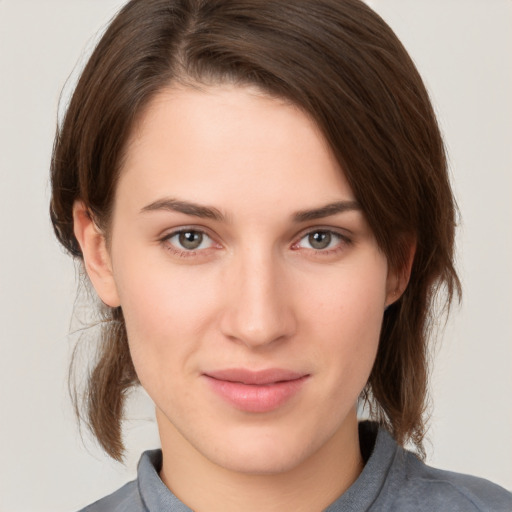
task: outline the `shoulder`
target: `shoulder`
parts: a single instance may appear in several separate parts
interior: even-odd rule
[[[395,495],[394,504],[397,510],[416,510],[420,511],[449,510],[453,512],[512,512],[512,494],[503,488],[484,479],[463,474],[440,470],[429,466],[418,460],[414,454],[402,451],[396,455],[402,459],[403,476],[402,485]]]
[[[137,479],[128,483],[113,493],[95,502],[78,512],[148,512],[149,508],[156,510],[161,510],[158,500],[163,498],[166,504],[172,500],[169,498],[170,492],[161,481],[158,475],[162,462],[162,454],[160,449],[146,451],[142,454],[138,464],[137,473]],[[180,510],[175,507],[171,510]]]
[[[138,489],[137,481],[133,481],[128,483],[113,493],[105,497],[86,507],[78,512],[146,512],[146,509],[141,499]]]
[[[512,494],[500,487],[480,478],[439,470],[426,465],[412,453],[399,446],[388,431],[374,422],[365,421],[359,424],[359,435],[361,454],[365,463],[363,470],[357,479],[325,512],[357,511],[382,512],[512,512]]]

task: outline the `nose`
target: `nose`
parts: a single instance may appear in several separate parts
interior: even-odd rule
[[[224,305],[221,315],[221,330],[224,335],[245,345],[252,348],[261,348],[292,336],[296,330],[296,319],[293,306],[293,295],[287,283],[289,278],[286,274],[283,263],[278,258],[268,254],[256,254],[248,251],[248,254],[242,255],[235,260],[230,267],[225,284]]]

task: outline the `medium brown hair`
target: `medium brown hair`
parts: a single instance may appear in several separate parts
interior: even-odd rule
[[[411,440],[422,454],[428,370],[428,338],[437,292],[444,287],[441,298],[448,306],[455,292],[460,294],[460,285],[453,264],[455,213],[442,138],[426,89],[410,57],[389,26],[362,1],[353,0],[131,0],[112,21],[84,69],[55,140],[51,169],[52,190],[51,217],[57,238],[74,257],[83,258],[74,234],[72,210],[75,200],[82,200],[99,227],[108,235],[109,220],[126,142],[137,118],[158,91],[173,84],[208,84],[217,83],[252,84],[273,96],[285,98],[305,111],[318,124],[336,157],[392,269],[405,272],[412,243],[417,245],[408,286],[403,296],[385,312],[377,358],[363,394],[371,406],[372,416],[386,426],[401,445]],[[107,453],[120,461],[123,451],[121,430],[124,396],[138,381],[129,352],[121,308],[108,309],[99,347],[99,358],[90,375],[85,401],[86,421]]]

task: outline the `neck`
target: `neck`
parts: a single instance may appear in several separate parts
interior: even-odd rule
[[[284,472],[271,474],[251,474],[232,471],[216,464],[207,459],[185,440],[177,430],[167,421],[159,421],[160,436],[162,440],[163,462],[160,476],[165,485],[182,501],[195,512],[231,512],[243,510],[247,512],[260,511],[275,512],[285,510],[293,510],[297,512],[309,512],[322,510],[334,501],[357,479],[363,468],[363,462],[360,451],[356,416],[354,411],[339,431],[314,454],[290,470]]]

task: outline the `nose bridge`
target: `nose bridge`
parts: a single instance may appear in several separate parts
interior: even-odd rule
[[[222,327],[225,334],[231,338],[235,338],[247,345],[255,347],[264,345],[291,335],[295,328],[295,324],[291,299],[287,290],[285,270],[281,260],[271,249],[257,248],[253,247],[242,250],[235,257],[229,272],[227,296],[223,318]]]

